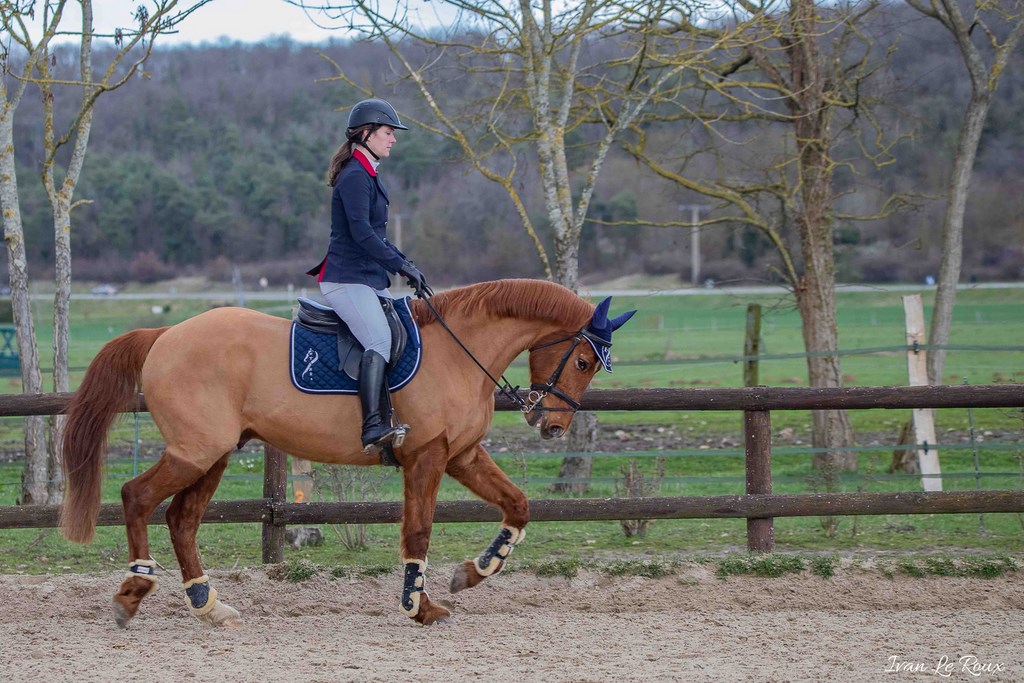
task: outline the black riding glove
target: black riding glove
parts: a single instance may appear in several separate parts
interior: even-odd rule
[[[422,298],[433,296],[433,292],[427,283],[424,274],[410,262],[407,262],[400,273],[407,278],[408,285],[414,289],[417,295]]]

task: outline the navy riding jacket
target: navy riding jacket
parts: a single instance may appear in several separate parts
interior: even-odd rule
[[[370,163],[357,149],[352,158],[343,165],[332,192],[332,220],[330,241],[327,254],[321,263],[306,273],[324,282],[365,284],[378,291],[390,287],[389,273],[400,273],[407,265],[406,257],[386,239],[389,200],[384,185]]]

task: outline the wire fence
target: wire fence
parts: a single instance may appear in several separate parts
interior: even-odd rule
[[[1013,352],[1024,353],[1024,346],[1016,345],[961,345],[957,344],[935,345],[922,344],[918,345],[886,346],[816,352],[766,353],[755,355],[729,354],[701,355],[689,358],[685,357],[634,359],[615,360],[616,367],[675,366],[717,364],[732,364],[751,361],[768,362],[772,361],[805,359],[812,357],[843,357],[882,354],[906,353],[910,351],[928,351],[932,350],[988,352]],[[526,367],[528,362],[524,357],[512,362],[512,367]],[[88,366],[74,366],[68,368],[71,373],[84,372]],[[44,368],[40,371],[44,374],[52,374],[52,368]]]
[[[699,494],[704,495],[742,493],[745,480],[743,472],[745,452],[740,447],[577,452],[565,451],[492,451],[493,458],[519,486],[532,493],[567,484],[587,484],[591,495],[613,494],[623,480],[622,469],[634,460],[654,483],[659,495]],[[946,491],[979,488],[1024,490],[1024,443],[1010,436],[981,444],[941,443],[934,445],[944,457],[942,478]],[[858,452],[861,465],[858,471],[830,475],[830,485],[837,491],[919,491],[922,474],[886,470],[895,451],[914,451],[918,446],[911,444],[872,445],[828,449],[832,452]],[[809,468],[813,454],[825,451],[807,446],[781,446],[772,448],[773,480],[777,492],[813,492],[823,487],[819,475]],[[257,495],[264,479],[261,452],[238,452],[223,479],[252,490],[252,495]],[[160,449],[151,447],[146,454],[135,448],[132,457],[113,457],[108,460],[106,478],[109,484],[117,487],[155,463]],[[558,462],[569,456],[593,458],[593,475],[584,479],[550,474],[544,462]],[[0,499],[11,498],[20,490],[21,463],[14,461],[0,465]],[[401,500],[401,474],[383,469],[380,476],[385,482],[386,499]],[[460,485],[446,479],[441,498],[460,498],[465,491]],[[653,462],[660,459],[669,463],[663,476],[656,476]],[[310,475],[289,475],[289,485],[313,479]],[[118,451],[140,443],[122,440],[111,444]],[[974,468],[970,470],[969,456],[974,456]],[[718,475],[707,470],[729,470]]]
[[[571,456],[593,456],[595,474],[584,481],[596,492],[613,492],[620,478],[619,469],[631,459],[644,463],[661,457],[672,463],[658,482],[659,490],[667,494],[687,493],[698,487],[701,493],[732,493],[742,486],[742,448],[708,444],[692,447],[672,447],[649,450],[618,450],[584,453],[521,450],[513,453],[496,444],[491,453],[510,475],[535,468],[545,469],[543,465],[525,466],[523,462],[541,463]],[[972,438],[925,445],[939,450],[943,459],[943,479],[953,488],[993,488],[1024,489],[1024,411],[1017,409],[1017,431],[1001,428],[1002,438],[994,439],[983,436],[985,424],[975,430],[973,414],[968,410]],[[832,352],[808,353],[712,354],[690,357],[617,359],[615,369],[632,367],[672,369],[713,364],[733,365],[754,360],[769,366],[772,362],[802,360],[814,356],[899,356],[900,363],[908,352],[942,349],[954,353],[982,354],[987,364],[1005,354],[1024,353],[1024,345],[979,345],[975,344],[909,345],[904,344],[836,350]],[[919,446],[894,443],[899,430],[892,428],[892,444],[875,442],[844,448],[831,448],[830,452],[858,452],[862,471],[842,474],[836,481],[842,490],[918,490],[922,475],[887,471],[888,459],[897,450],[915,450]],[[159,435],[148,413],[140,413],[132,420],[120,423],[110,435],[110,449],[116,453],[132,452],[130,470],[124,471],[124,458],[112,458],[109,479],[117,481],[129,479],[153,463],[160,453]],[[797,442],[791,445],[775,445],[772,449],[774,480],[783,491],[815,490],[816,482],[808,464],[819,450]],[[23,418],[0,418],[0,498],[12,500],[20,486],[20,469],[16,461],[23,452]],[[519,482],[534,490],[549,489],[555,485],[584,483],[580,480],[533,472],[519,476]],[[685,464],[713,457],[735,460],[736,473],[708,474],[708,464]],[[258,472],[228,472],[225,481],[262,481],[262,462]],[[1024,365],[1016,372],[1011,365],[1003,365],[1007,377],[1024,377]],[[687,328],[662,329],[658,332],[687,331]],[[512,364],[520,370],[525,366],[525,359]]]

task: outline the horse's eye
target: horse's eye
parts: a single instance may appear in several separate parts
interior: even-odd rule
[[[576,362],[576,367],[581,371],[585,371],[589,367],[589,363],[583,358],[578,358]]]

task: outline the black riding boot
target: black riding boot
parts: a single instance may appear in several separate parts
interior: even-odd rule
[[[392,441],[397,430],[390,423],[390,416],[386,416],[388,420],[381,414],[382,393],[385,389],[385,376],[387,361],[376,351],[368,350],[363,353],[359,374],[359,393],[363,414],[362,437],[363,451],[368,454],[377,454],[384,445]]]

